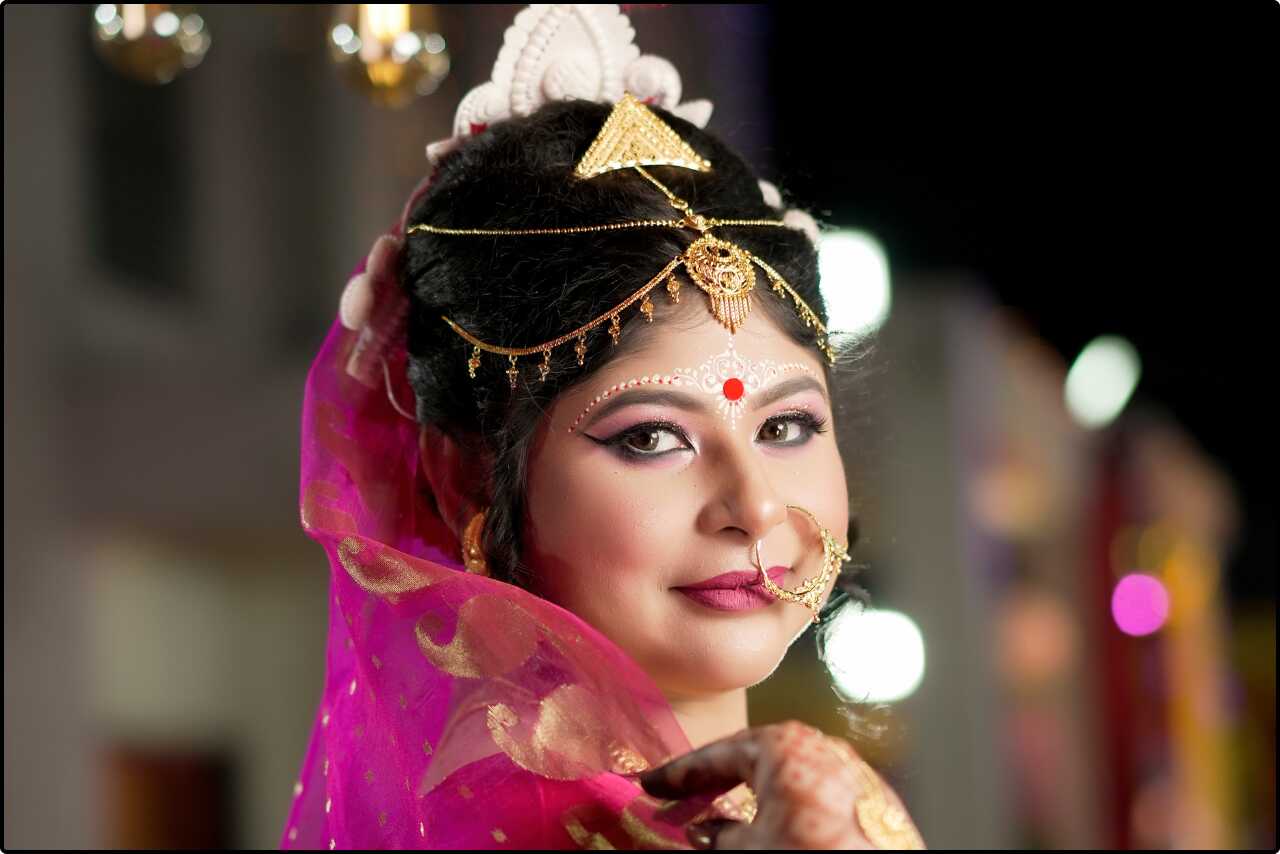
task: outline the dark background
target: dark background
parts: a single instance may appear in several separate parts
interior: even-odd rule
[[[1139,351],[1143,373],[1134,400],[1171,412],[1235,480],[1243,508],[1241,536],[1227,573],[1233,598],[1274,597],[1276,590],[1275,430],[1269,411],[1275,392],[1273,291],[1276,283],[1276,108],[1280,69],[1280,3],[928,5],[878,4],[825,7],[820,14],[806,4],[772,5],[773,33],[786,60],[772,62],[768,103],[775,104],[776,162],[786,166],[785,194],[842,223],[866,228],[883,241],[896,270],[964,269],[977,272],[1003,303],[1015,309],[1070,363],[1090,339],[1103,334],[1123,335]],[[824,57],[813,65],[793,58]]]

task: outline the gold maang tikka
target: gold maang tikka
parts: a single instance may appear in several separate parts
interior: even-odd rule
[[[601,130],[575,168],[574,179],[586,180],[621,169],[633,169],[664,193],[672,206],[683,214],[679,219],[630,221],[574,227],[518,229],[452,228],[420,224],[410,227],[406,234],[423,233],[452,236],[565,235],[639,228],[689,228],[701,235],[645,284],[609,310],[571,332],[533,347],[507,348],[480,341],[448,317],[441,318],[473,347],[467,363],[469,376],[474,380],[482,351],[508,356],[507,373],[512,390],[519,375],[517,357],[542,353],[539,381],[545,381],[551,367],[551,352],[574,339],[578,366],[585,364],[587,333],[607,321],[613,345],[619,344],[621,312],[637,302],[647,322],[654,321],[650,291],[665,281],[669,301],[680,302],[680,283],[673,274],[681,265],[694,283],[707,294],[712,315],[733,334],[748,319],[755,282],[754,264],[764,271],[775,294],[794,300],[796,311],[808,327],[816,328],[815,342],[831,364],[836,362],[825,327],[807,304],[774,268],[743,248],[708,233],[713,229],[726,226],[790,227],[778,220],[706,218],[694,212],[686,201],[678,197],[642,167],[649,166],[673,166],[701,172],[711,172],[711,163],[699,155],[671,128],[629,92],[614,107]]]

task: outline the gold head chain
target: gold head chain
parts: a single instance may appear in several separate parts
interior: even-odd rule
[[[770,279],[772,291],[785,300],[790,297],[807,327],[816,328],[815,342],[831,364],[836,363],[824,326],[807,304],[775,269],[747,250],[709,234],[712,229],[725,226],[789,227],[782,221],[758,219],[719,219],[702,217],[642,167],[647,166],[674,166],[702,172],[711,172],[711,163],[700,156],[670,127],[630,93],[625,93],[574,170],[575,179],[586,180],[616,170],[632,168],[663,192],[682,218],[665,220],[637,220],[589,226],[519,229],[451,228],[420,224],[409,227],[407,234],[422,233],[453,236],[564,235],[642,228],[689,228],[701,236],[667,264],[652,279],[609,310],[567,334],[532,347],[506,348],[480,341],[445,315],[441,318],[474,348],[467,363],[469,376],[474,380],[482,351],[508,356],[509,366],[506,372],[513,390],[518,379],[517,357],[543,353],[539,381],[545,381],[551,367],[551,351],[576,338],[577,365],[584,365],[587,333],[607,320],[614,346],[620,341],[620,313],[640,299],[639,309],[648,323],[653,321],[653,306],[648,293],[665,279],[669,301],[679,303],[681,286],[673,273],[682,265],[693,282],[708,295],[712,315],[733,334],[744,323],[750,311],[755,281],[754,262]]]

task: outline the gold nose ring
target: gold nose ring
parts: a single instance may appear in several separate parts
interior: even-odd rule
[[[821,572],[790,590],[775,585],[769,577],[760,554],[761,540],[756,541],[754,548],[763,586],[777,598],[805,606],[813,612],[813,621],[817,622],[823,594],[827,584],[843,562],[851,560],[846,548],[838,543],[831,531],[822,525],[814,514],[805,508],[789,504],[786,508],[798,511],[806,516],[817,526],[823,544],[824,558]]]

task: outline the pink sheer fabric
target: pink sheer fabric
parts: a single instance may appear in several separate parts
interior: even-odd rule
[[[463,571],[458,541],[438,516],[419,462],[419,426],[394,410],[384,383],[357,381],[346,369],[360,336],[335,321],[308,375],[302,418],[301,519],[305,532],[323,546],[330,567],[330,617],[325,686],[281,841],[281,848],[688,848],[684,828],[693,821],[720,814],[710,795],[676,804],[645,796],[631,774],[686,752],[691,748],[663,695],[643,670],[608,638],[567,610],[511,585]],[[393,392],[402,407],[412,410],[413,395],[404,377],[404,341],[393,341],[388,353]]]

